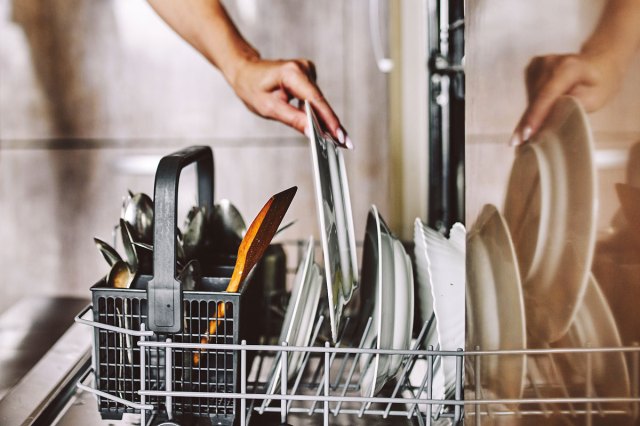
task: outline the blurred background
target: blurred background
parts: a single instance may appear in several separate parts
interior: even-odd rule
[[[311,157],[307,139],[282,125],[256,117],[238,100],[219,72],[173,32],[144,1],[113,0],[105,1],[83,0],[0,0],[0,237],[3,242],[0,269],[4,271],[0,312],[20,297],[32,294],[69,294],[89,296],[88,288],[108,271],[92,240],[95,235],[109,242],[119,215],[122,199],[128,189],[152,195],[155,167],[160,157],[185,146],[203,144],[213,147],[215,160],[215,199],[229,198],[250,222],[270,195],[295,184],[300,188],[287,219],[299,221],[281,237],[288,239],[305,238],[312,233],[319,239],[312,180]],[[316,63],[321,88],[344,123],[357,149],[346,154],[357,235],[362,238],[367,211],[373,202],[387,215],[389,207],[389,76],[378,70],[372,48],[368,1],[300,2],[289,0],[245,0],[225,2],[229,11],[244,36],[267,58],[309,58]],[[182,211],[195,203],[193,172],[187,170],[181,186]],[[388,49],[388,7],[385,2],[379,30]]]

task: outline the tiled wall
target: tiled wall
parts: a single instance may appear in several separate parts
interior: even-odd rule
[[[270,195],[294,184],[300,188],[286,220],[299,220],[282,238],[302,238],[317,233],[310,154],[305,138],[279,124],[260,119],[246,110],[217,71],[174,34],[142,0],[53,0],[45,3],[29,0],[0,0],[0,224],[1,252],[0,311],[24,294],[59,293],[88,295],[88,287],[106,272],[106,265],[93,246],[92,236],[109,238],[120,211],[121,199],[128,189],[153,193],[153,163],[162,155],[191,144],[212,145],[216,162],[216,198],[231,198],[249,222]],[[357,237],[362,234],[369,204],[376,203],[385,213],[387,204],[387,78],[378,72],[371,52],[366,1],[302,2],[291,0],[246,0],[227,3],[231,14],[247,38],[268,58],[306,57],[315,61],[321,87],[342,119],[357,148],[346,154]],[[195,196],[186,189],[182,198],[187,205]],[[131,166],[131,158],[143,159],[142,164]]]

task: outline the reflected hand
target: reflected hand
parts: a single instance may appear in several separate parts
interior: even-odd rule
[[[510,145],[519,145],[529,140],[540,128],[556,100],[563,95],[575,96],[588,112],[595,111],[604,105],[619,89],[623,73],[612,61],[602,55],[574,54],[565,55],[551,55],[536,57],[530,62],[526,70],[526,82],[528,98],[528,106],[514,132]]]
[[[318,116],[326,128],[343,147],[353,149],[352,143],[331,107],[315,83],[316,77],[315,68],[312,62],[303,59],[295,60],[264,60],[257,58],[252,58],[237,67],[233,77],[229,79],[232,86],[238,96],[250,110],[262,117],[279,121],[297,130],[302,133],[306,133],[307,118],[303,109],[296,108],[289,102],[294,99],[303,100],[309,100]]]

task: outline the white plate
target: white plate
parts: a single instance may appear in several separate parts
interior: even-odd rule
[[[586,291],[580,307],[566,335],[550,346],[556,348],[609,348],[622,347],[621,339],[612,313],[607,302],[594,277],[590,274]],[[602,398],[615,397],[626,398],[630,397],[630,383],[629,372],[624,354],[620,352],[596,352],[591,354],[590,374],[595,395]],[[584,353],[558,354],[559,365],[564,381],[573,392],[581,392],[577,396],[585,397],[585,384],[588,369],[587,357]],[[607,408],[631,409],[626,403],[614,404],[607,404]]]
[[[461,224],[455,224],[450,231],[450,238],[448,239],[438,232],[425,226],[421,226],[426,247],[429,273],[432,279],[431,286],[436,325],[440,349],[454,351],[460,348],[464,348],[465,339],[465,230]],[[442,364],[446,394],[455,388],[455,366],[456,362],[454,357],[444,357]]]
[[[509,181],[505,203],[504,214],[510,229],[517,255],[523,283],[528,331],[530,335],[543,342],[551,342],[557,340],[567,331],[584,295],[593,256],[596,232],[596,176],[593,159],[593,142],[586,115],[581,106],[572,97],[562,97],[557,101],[541,129],[531,142],[518,149]]]
[[[372,323],[364,339],[364,348],[391,349],[394,343],[395,297],[395,290],[394,283],[395,273],[393,239],[386,225],[378,213],[377,208],[372,206],[367,219],[365,242],[363,254],[362,295],[364,302],[361,313],[365,317],[371,315]],[[390,355],[378,355],[373,356],[363,355],[360,359],[360,370],[363,375],[363,381],[361,389],[361,395],[367,397],[373,397],[380,391],[389,377]]]
[[[309,103],[305,101],[305,106],[310,132],[309,136],[312,155],[316,200],[322,242],[329,307],[332,339],[336,341],[344,306],[350,299],[354,290],[358,284],[358,269],[352,212],[345,166],[342,151],[337,148],[335,141],[330,135],[322,130]]]
[[[394,265],[394,281],[395,287],[394,302],[394,316],[393,349],[404,350],[409,349],[410,347],[414,313],[414,299],[413,270],[411,265],[411,261],[402,244],[399,240],[393,239]],[[403,356],[392,356],[390,362],[388,374],[391,378],[399,372]]]
[[[290,346],[306,347],[312,344],[311,339],[323,283],[321,270],[314,260],[314,242],[312,236],[308,242],[304,257],[298,268],[293,286],[292,293],[285,315],[283,326],[278,343],[286,342]],[[296,376],[300,368],[304,356],[304,352],[288,352],[287,371],[289,380]],[[274,364],[270,375],[269,384],[267,388],[270,394],[274,393],[279,385],[281,374],[281,365],[278,358]]]
[[[474,350],[478,345],[481,350],[502,350],[527,349],[524,303],[517,260],[507,225],[497,208],[492,205],[485,205],[468,235],[466,272],[467,276],[466,302],[467,318],[467,350]],[[511,356],[481,356],[480,373],[483,389],[488,389],[500,399],[516,399],[521,398],[526,376],[526,357],[517,355]]]

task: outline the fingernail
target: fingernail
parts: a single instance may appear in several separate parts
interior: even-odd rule
[[[347,136],[345,142],[345,146],[346,144],[347,149],[352,150],[354,149],[354,146],[349,136]]]
[[[509,146],[516,147],[514,146],[518,146],[522,144],[522,141],[518,132],[514,132],[509,142]]]
[[[522,140],[525,142],[529,141],[532,135],[532,130],[530,126],[527,126],[523,129],[522,134]]]
[[[311,135],[309,126],[307,126],[309,125],[305,126],[304,131],[305,136],[309,138],[312,137],[309,135]]]
[[[345,146],[345,136],[343,130],[339,127],[336,131],[336,135],[340,144],[343,146]]]

